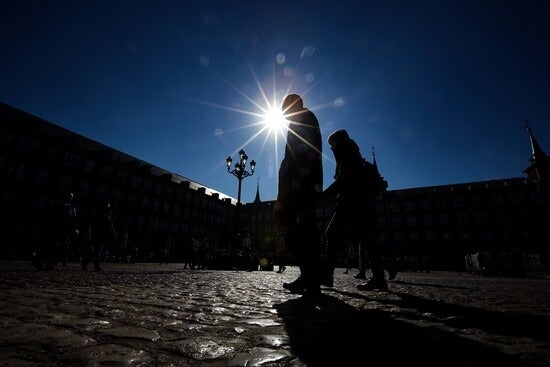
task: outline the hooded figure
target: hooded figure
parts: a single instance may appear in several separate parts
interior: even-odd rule
[[[327,284],[332,282],[338,250],[343,247],[340,242],[344,243],[351,238],[360,242],[361,250],[365,252],[372,269],[372,279],[358,287],[362,290],[369,290],[374,289],[387,290],[382,259],[378,249],[376,226],[376,213],[372,188],[378,185],[379,178],[365,173],[372,164],[364,159],[357,144],[345,130],[337,130],[329,136],[328,140],[336,161],[336,168],[333,183],[325,190],[325,194],[336,194],[336,206],[332,217],[326,230],[327,247],[326,252],[326,262],[323,274]]]

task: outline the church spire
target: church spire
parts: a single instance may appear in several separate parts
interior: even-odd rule
[[[526,121],[526,129],[529,135],[532,150],[530,158],[529,157],[530,165],[524,171],[527,175],[530,178],[536,182],[550,183],[550,157],[543,151],[535,137],[530,127]]]
[[[542,150],[531,129],[527,121],[526,123],[526,129],[529,135],[532,151],[531,156],[529,160],[533,163],[535,163],[538,159],[538,161],[542,161],[546,155],[543,150]]]
[[[256,204],[261,203],[259,191],[259,177],[257,180],[257,187],[256,194],[254,202]]]

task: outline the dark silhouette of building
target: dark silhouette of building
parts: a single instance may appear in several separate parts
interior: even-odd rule
[[[232,197],[113,149],[8,105],[0,103],[0,189],[1,257],[7,259],[29,259],[39,237],[39,228],[44,219],[46,203],[65,192],[73,191],[83,217],[90,213],[95,203],[104,199],[112,199],[121,239],[121,251],[138,252],[140,261],[154,261],[162,249],[171,246],[171,262],[184,258],[186,244],[194,237],[208,237],[213,253],[225,249],[231,240],[235,224],[236,200]],[[464,270],[464,255],[483,252],[513,257],[536,255],[540,261],[539,267],[548,271],[550,234],[550,159],[541,148],[531,129],[527,127],[532,150],[525,176],[476,182],[387,191],[388,184],[379,173],[384,189],[376,201],[380,246],[394,249],[406,267],[414,270],[419,260],[428,261],[431,269]],[[255,201],[242,205],[240,223],[249,229],[257,251],[267,256],[274,254],[277,229],[273,220],[273,201],[261,201],[258,182]],[[319,231],[324,232],[332,213],[335,198],[324,196],[318,205],[317,212]],[[377,166],[373,152],[373,163]]]
[[[0,189],[1,257],[9,259],[29,259],[38,238],[40,225],[44,219],[46,203],[65,192],[74,192],[83,217],[89,216],[94,205],[102,200],[109,199],[113,202],[117,227],[123,240],[120,245],[128,247],[119,250],[140,253],[140,260],[152,260],[168,244],[173,244],[173,255],[176,259],[184,254],[184,243],[193,237],[208,237],[212,248],[223,248],[225,239],[232,232],[234,199],[186,178],[154,166],[5,104],[0,104]]]

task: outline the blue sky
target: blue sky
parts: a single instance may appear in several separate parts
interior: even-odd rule
[[[243,181],[242,201],[253,201],[259,179],[261,200],[275,200],[278,169],[285,140],[275,134],[258,133],[261,109],[268,101],[278,103],[288,92],[302,94],[305,104],[318,116],[324,141],[324,186],[331,184],[335,166],[326,138],[333,130],[346,128],[369,160],[374,146],[378,166],[390,190],[524,176],[530,153],[529,139],[524,127],[527,119],[544,151],[550,152],[550,54],[548,44],[550,32],[548,3],[543,1],[276,1],[20,1],[4,5],[0,18],[0,100],[138,158],[191,179],[230,196],[237,197],[237,179],[226,172],[225,158],[243,148],[257,163],[256,173]]]

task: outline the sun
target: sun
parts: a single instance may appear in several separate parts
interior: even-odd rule
[[[269,106],[264,110],[262,123],[267,130],[268,130],[270,134],[279,134],[285,130],[288,124],[284,114],[280,107],[276,106]]]

